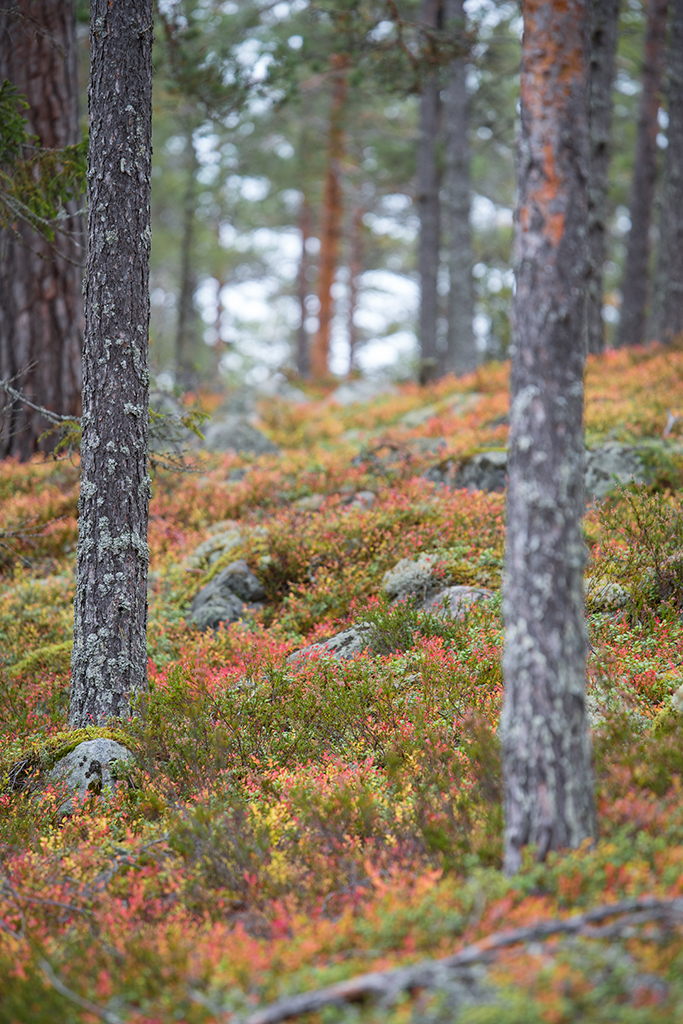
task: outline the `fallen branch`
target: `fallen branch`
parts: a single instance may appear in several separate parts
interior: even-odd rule
[[[449,957],[385,971],[368,973],[307,993],[281,999],[241,1019],[243,1024],[274,1024],[320,1010],[327,1006],[362,1001],[371,997],[389,1004],[402,992],[414,989],[437,989],[475,965],[493,961],[499,951],[521,943],[542,942],[559,935],[575,935],[591,938],[615,938],[630,934],[636,926],[660,921],[669,926],[683,922],[683,898],[664,899],[642,897],[595,908],[562,920],[543,921],[529,926],[495,933]],[[601,928],[595,926],[615,916],[622,919],[614,924]],[[190,993],[199,1002],[198,993]]]
[[[50,964],[42,958],[38,962],[40,967],[55,990],[63,996],[81,1008],[94,1015],[107,1024],[125,1024],[124,1019],[112,1012],[102,1007],[81,996],[68,987],[56,974]]]

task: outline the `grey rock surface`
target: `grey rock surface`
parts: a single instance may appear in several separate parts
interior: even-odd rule
[[[233,451],[256,455],[269,454],[279,454],[280,450],[260,431],[251,424],[245,418],[238,415],[230,415],[219,418],[213,418],[204,429],[204,445],[209,451],[220,452]]]
[[[493,450],[478,453],[463,461],[455,473],[454,482],[454,488],[466,488],[467,490],[504,491],[507,484],[507,450]]]
[[[586,491],[588,498],[602,498],[618,484],[628,484],[632,478],[636,483],[647,482],[649,476],[643,463],[642,452],[636,447],[614,442],[610,442],[586,452],[586,468],[585,473]]]
[[[57,784],[65,784],[72,796],[62,804],[59,810],[60,815],[71,813],[73,809],[73,796],[83,800],[89,795],[112,794],[118,782],[113,770],[117,762],[133,762],[133,755],[125,746],[109,738],[95,738],[81,743],[72,751],[56,763],[47,776],[48,783]]]
[[[383,579],[384,592],[390,599],[397,600],[412,596],[424,598],[434,593],[440,583],[433,578],[434,568],[439,560],[438,556],[429,554],[421,554],[417,560],[402,559],[390,570],[385,573]]]
[[[295,664],[301,659],[315,652],[328,655],[339,661],[352,659],[356,654],[369,649],[369,640],[371,628],[368,624],[359,623],[336,634],[324,641],[308,646],[290,654],[286,661],[290,664]]]
[[[339,385],[328,397],[329,402],[343,406],[370,401],[384,394],[397,394],[398,388],[392,382],[363,378],[359,379],[347,381]]]
[[[644,451],[640,448],[615,442],[609,442],[601,446],[586,451],[586,468],[585,472],[586,492],[589,499],[600,499],[620,484],[626,484],[633,479],[637,483],[648,483],[652,477],[645,464]],[[507,484],[507,450],[501,449],[478,453],[463,461],[456,471],[453,486],[470,490],[503,491]],[[425,478],[440,482],[446,482],[446,474],[438,467],[432,467],[425,474]]]
[[[455,585],[441,590],[433,596],[426,599],[422,604],[423,610],[456,620],[464,618],[468,610],[475,604],[493,596],[493,592],[488,589],[461,585]]]
[[[230,564],[205,585],[194,598],[190,610],[190,621],[201,629],[217,629],[221,622],[230,623],[239,621],[249,609],[253,611],[266,596],[263,586],[243,559]]]

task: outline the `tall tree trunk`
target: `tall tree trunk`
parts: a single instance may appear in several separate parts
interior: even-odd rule
[[[683,332],[683,0],[672,0],[672,24],[668,58],[668,79],[667,88],[669,123],[667,132],[668,146],[666,150],[660,224],[660,236],[653,317],[653,336],[667,343]]]
[[[309,377],[310,367],[309,336],[305,326],[307,317],[306,301],[309,291],[308,272],[310,265],[310,260],[307,248],[308,241],[311,236],[312,224],[312,208],[304,191],[299,210],[299,229],[301,237],[301,254],[297,282],[297,294],[300,310],[300,320],[296,336],[296,360],[297,372],[302,379]]]
[[[467,61],[465,49],[466,18],[463,0],[446,0],[445,10],[447,30],[454,41],[462,46],[463,53],[452,61],[449,67],[449,77],[444,96],[444,131],[446,156],[444,181],[446,198],[449,279],[447,348],[442,361],[442,371],[463,374],[473,369],[480,362],[473,329],[474,307],[474,294],[472,274],[473,256],[470,217],[471,208],[469,126],[467,81]]]
[[[587,343],[589,353],[601,353],[604,347],[604,323],[602,318],[603,296],[603,270],[607,249],[608,192],[609,184],[608,174],[611,152],[612,92],[614,77],[618,21],[620,0],[592,0],[591,9],[590,76],[590,167],[588,183],[588,239],[591,274],[588,281],[587,304]]]
[[[327,172],[324,189],[321,223],[321,242],[319,272],[319,325],[311,348],[310,365],[312,377],[319,380],[328,377],[331,328],[334,311],[332,292],[339,255],[343,209],[343,194],[341,180],[341,165],[344,153],[344,128],[343,123],[347,92],[348,60],[343,56],[335,55],[332,60],[333,72],[333,86],[329,124]]]
[[[627,254],[622,283],[622,299],[620,320],[617,332],[617,346],[635,345],[644,341],[648,290],[649,237],[656,180],[656,166],[658,125],[657,120],[665,52],[668,0],[648,0],[647,23],[641,97],[631,197],[629,206],[631,223],[627,245]]]
[[[148,356],[153,7],[152,0],[92,0],[90,30],[91,68],[89,97],[90,137],[88,164],[88,255],[86,275],[81,489],[70,720],[73,727],[130,716],[132,695],[146,688],[146,648],[148,552],[147,535],[150,482],[148,474]]]
[[[359,332],[355,322],[355,318],[358,306],[360,279],[363,272],[363,218],[365,211],[363,207],[356,202],[351,219],[349,271],[349,300],[348,321],[349,343],[349,373],[353,372],[356,368],[356,357],[359,341]]]
[[[183,221],[180,256],[180,288],[176,340],[176,374],[178,383],[186,390],[196,385],[196,372],[193,362],[192,353],[196,340],[197,319],[194,296],[197,285],[197,279],[194,263],[194,244],[196,217],[196,197],[197,189],[196,176],[199,166],[193,140],[193,129],[190,125],[186,131],[187,176],[182,215]]]
[[[418,248],[418,266],[420,281],[419,337],[421,358],[420,381],[425,383],[439,375],[439,358],[437,346],[438,292],[437,288],[440,250],[440,222],[439,171],[437,149],[440,115],[440,92],[436,75],[430,75],[423,84],[420,102],[417,166],[417,182],[420,229]],[[441,15],[441,0],[423,0],[421,18],[424,25],[431,28],[438,28]]]
[[[519,197],[516,245],[517,287],[514,308],[504,609],[506,630],[504,662],[505,698],[501,724],[505,787],[505,869],[511,874],[520,867],[522,847],[535,843],[539,859],[550,850],[575,846],[596,833],[590,743],[585,705],[585,636],[582,579],[584,552],[581,527],[584,504],[584,449],[582,425],[586,277],[588,269],[586,180],[589,154],[587,78],[588,0],[525,0],[521,84],[521,128],[518,153]]]
[[[57,413],[78,416],[81,410],[81,358],[83,323],[82,264],[84,257],[81,219],[76,213],[76,204],[69,204],[70,219],[65,223],[71,235],[58,234],[55,246],[20,222],[15,232],[0,229],[0,379],[14,378],[16,384],[32,402]],[[0,81],[8,78],[29,101],[28,129],[44,148],[60,148],[78,142],[78,95],[74,0],[20,0],[5,5],[0,13]],[[0,394],[0,457],[14,456],[25,460],[38,450],[49,451],[54,445],[54,438],[38,439],[51,424],[39,414]]]

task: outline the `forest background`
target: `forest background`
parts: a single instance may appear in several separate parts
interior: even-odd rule
[[[45,776],[76,741],[109,731],[65,732],[78,470],[70,460],[3,463],[2,724],[2,977],[6,1020],[215,1020],[249,1017],[255,1005],[356,975],[417,962],[416,971],[345,990],[355,1000],[375,991],[398,1001],[359,1011],[369,1018],[451,1019],[457,1009],[467,1021],[672,1020],[680,1014],[680,736],[682,532],[679,505],[681,355],[677,344],[608,352],[588,361],[586,426],[589,448],[638,450],[643,481],[591,509],[584,532],[592,554],[587,582],[591,656],[587,678],[595,741],[599,830],[595,844],[536,863],[530,850],[512,879],[502,876],[498,720],[502,695],[500,602],[503,496],[454,486],[453,475],[477,452],[502,454],[507,432],[507,366],[497,362],[423,388],[410,383],[370,404],[341,409],[312,387],[307,404],[272,398],[260,406],[261,426],[281,450],[258,458],[196,452],[198,472],[179,477],[172,467],[157,466],[152,499],[148,701],[115,735],[137,758],[111,801],[92,793],[64,817],[61,787],[42,788]],[[253,342],[216,338],[236,319],[201,300],[200,286],[218,296],[219,268],[187,287],[204,228],[219,221],[196,214],[223,182],[212,154],[222,136],[204,115],[219,101],[235,105],[245,81],[191,79],[198,62],[172,64],[173,46],[167,63],[169,110],[201,91],[199,124],[161,156],[175,156],[186,218],[171,219],[167,242],[177,241],[176,314],[189,295],[188,319],[174,318],[158,373],[199,384],[208,341],[233,348],[233,373],[250,373]],[[289,301],[287,359],[300,324],[297,252],[284,282],[275,281],[266,251],[305,233],[286,217],[285,181],[280,220],[259,221],[275,189],[254,171],[265,141],[238,177],[231,216],[241,225],[231,250],[211,237],[205,253],[226,251]],[[430,579],[494,592],[466,617],[444,622],[408,601],[390,605],[387,575],[418,554]],[[199,590],[240,558],[256,573],[265,599],[244,621],[202,633],[189,615]],[[410,278],[389,265],[391,232],[372,231],[381,213],[394,231],[404,211],[385,207],[379,184],[360,220],[366,274],[387,270],[406,288]],[[295,650],[359,619],[370,619],[372,648],[345,662],[317,653],[288,661]],[[312,32],[293,33],[275,6],[259,29],[275,54],[279,27],[286,33],[282,96]],[[198,26],[178,7],[166,9],[171,39],[197,48],[211,67]],[[265,106],[229,127],[225,153],[281,111],[248,87]],[[311,68],[325,114],[335,100],[327,50],[321,66]],[[219,11],[232,34],[258,37],[246,7]],[[517,60],[515,11],[496,6],[510,17],[488,27]],[[424,967],[419,961],[485,937],[466,959]],[[479,241],[511,233],[509,212],[480,225]],[[362,151],[363,181],[381,180],[379,154]],[[314,264],[302,306],[312,318],[320,294]],[[483,266],[491,301],[502,292],[488,277],[509,268],[507,257]],[[269,172],[296,158],[291,143],[263,161]],[[245,78],[259,78],[260,50],[247,50]],[[295,199],[301,204],[308,148],[301,147]],[[418,119],[412,84],[395,101],[414,117]],[[311,122],[324,139],[314,153],[329,157],[325,115]],[[523,931],[496,937],[499,960],[486,945],[495,929],[515,925]],[[416,197],[387,178],[387,196]],[[319,210],[330,161],[317,177]],[[553,928],[578,936],[578,942],[553,940]],[[379,67],[375,93],[390,85]],[[382,106],[380,125],[398,120]],[[188,339],[195,356],[177,359]],[[505,78],[490,79],[498,100]]]

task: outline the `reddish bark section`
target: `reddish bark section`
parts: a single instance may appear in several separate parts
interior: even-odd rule
[[[72,204],[66,226],[76,237],[58,236],[55,247],[20,221],[15,232],[0,230],[0,378],[14,378],[15,384],[33,402],[61,415],[81,415],[81,354],[83,330],[82,263],[84,259],[80,219],[76,214],[77,204]],[[60,148],[78,142],[78,95],[73,0],[19,0],[0,11],[0,81],[8,78],[29,101],[28,129],[44,148]],[[25,461],[38,450],[51,450],[55,438],[38,439],[51,424],[38,413],[9,400],[0,393],[0,457],[15,456]]]
[[[501,725],[505,784],[505,867],[510,874],[519,868],[523,846],[534,844],[541,859],[552,849],[576,846],[594,833],[595,824],[589,736],[585,708],[585,637],[582,582],[584,555],[581,522],[584,507],[582,418],[586,279],[588,274],[586,185],[589,150],[588,130],[587,51],[589,0],[525,0],[519,152],[519,208],[516,243],[517,284],[513,341],[505,599],[506,646],[504,662],[505,702]]]
[[[332,58],[333,84],[329,124],[327,169],[323,197],[320,258],[319,269],[319,326],[311,347],[310,362],[311,375],[315,379],[324,379],[330,373],[328,366],[332,320],[334,313],[334,304],[332,292],[339,254],[343,213],[343,194],[341,180],[341,166],[345,144],[343,123],[347,92],[347,77],[348,59],[344,56],[336,55]]]

